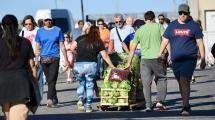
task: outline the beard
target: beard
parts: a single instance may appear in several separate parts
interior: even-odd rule
[[[119,24],[121,25],[117,24],[116,27],[121,29],[123,26],[123,24]]]

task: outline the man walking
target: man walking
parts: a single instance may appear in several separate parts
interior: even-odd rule
[[[141,77],[143,81],[144,90],[143,88],[144,95],[146,102],[146,107],[145,111],[148,112],[152,111],[151,91],[151,87],[152,81],[154,76],[158,78],[155,80],[157,87],[157,92],[156,107],[160,109],[165,109],[163,102],[165,100],[167,88],[166,71],[164,64],[158,61],[157,56],[159,52],[160,44],[161,44],[162,36],[164,29],[162,25],[158,23],[155,23],[155,16],[154,12],[150,11],[147,11],[144,16],[145,20],[145,25],[144,25],[136,31],[134,39],[134,43],[131,48],[129,55],[128,62],[128,67],[132,66],[131,65],[131,62],[134,55],[134,52],[138,44],[139,43],[140,43],[141,51],[141,62],[140,66],[141,72]]]
[[[175,76],[178,82],[180,91],[182,98],[183,103],[183,107],[180,113],[183,116],[187,116],[191,114],[191,108],[189,103],[190,91],[190,81],[191,79],[196,66],[198,54],[198,48],[201,58],[201,62],[200,66],[203,70],[204,69],[206,65],[205,60],[205,50],[203,42],[203,35],[202,31],[197,23],[190,19],[188,19],[190,13],[189,6],[186,4],[181,4],[178,9],[179,18],[171,23],[170,24],[167,28],[164,34],[164,38],[162,42],[159,54],[159,58],[160,58],[163,51],[169,42],[171,50],[170,51],[172,64],[172,68]]]
[[[109,47],[108,51],[111,52],[116,52],[120,53],[124,51],[128,53],[129,53],[128,47],[126,45],[123,41],[128,35],[134,32],[134,30],[131,26],[125,25],[123,17],[121,14],[116,14],[114,18],[116,26],[116,27],[113,28],[110,33],[110,38]]]

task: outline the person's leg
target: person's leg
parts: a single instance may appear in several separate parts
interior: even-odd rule
[[[141,62],[140,66],[141,74],[141,78],[143,81],[143,87],[144,85],[143,90],[146,103],[146,108],[150,108],[150,110],[152,106],[151,95],[151,88],[152,78],[153,74],[150,67],[147,65],[151,64],[145,60],[142,59]]]
[[[190,81],[189,79],[185,77],[181,77],[180,80],[178,80],[180,91],[182,98],[182,102],[183,106],[181,112],[180,110],[180,115],[184,116],[188,116],[191,115],[191,107],[189,103],[190,91]]]
[[[44,83],[43,78],[43,73],[41,64],[39,64],[37,72],[38,80],[39,89],[41,98],[42,101],[43,95],[44,86],[43,81]]]
[[[93,80],[94,84],[94,89],[96,97],[99,97],[99,91],[100,93],[97,83],[97,79],[96,78]]]
[[[74,68],[73,70],[76,80],[79,83],[77,88],[78,102],[77,101],[78,110],[83,111],[84,109],[83,96],[84,98],[85,84],[86,80],[84,75],[83,74],[85,70],[85,69],[82,63],[80,62],[78,62],[74,64]]]
[[[190,92],[190,80],[189,79],[185,77],[181,77],[179,81],[177,82],[179,82],[179,86],[181,93],[183,104],[184,107],[186,107],[190,106],[189,102]]]
[[[12,104],[11,104],[9,112],[9,120],[27,120],[29,110],[28,109],[24,101],[20,101],[22,102],[16,102]]]
[[[192,60],[187,60],[181,61],[176,64],[179,64],[180,66],[180,70],[179,68],[180,73],[177,75],[181,77],[177,77],[178,83],[179,83],[179,87],[182,98],[183,103],[183,107],[180,113],[182,114],[180,115],[186,116],[191,114],[191,110],[189,102],[190,92],[190,82],[192,78],[192,76],[196,66],[196,62],[195,58],[194,60],[190,59]],[[173,70],[174,72],[174,69]]]
[[[86,106],[86,112],[92,112],[92,108],[91,104],[92,106],[93,96],[94,80],[97,73],[96,70],[97,72],[97,63],[93,62],[90,62],[89,64],[88,73],[85,74],[86,80],[86,93],[87,97]]]
[[[83,100],[85,88],[85,83],[86,81],[84,76],[77,76],[76,78],[79,84],[77,88],[78,99],[82,99]]]
[[[154,60],[153,61],[152,68],[154,72],[155,76],[155,79],[154,79],[156,83],[157,89],[157,99],[156,97],[157,103],[158,101],[161,105],[163,103],[166,97],[167,91],[167,81],[166,72],[166,68],[164,64],[163,63],[159,63],[156,59]]]
[[[86,112],[89,112],[87,111],[88,107],[90,109],[92,109],[91,106],[92,108],[91,104],[92,106],[93,96],[94,94],[93,89],[94,85],[93,78],[91,75],[86,75],[86,93],[87,97],[86,106]],[[92,110],[88,111],[91,112],[91,111]]]
[[[57,104],[58,102],[56,88],[56,84],[58,76],[59,64],[59,60],[56,60],[52,63],[51,63],[48,70],[49,70],[48,81],[48,91],[47,98],[53,100],[54,103],[52,104]]]
[[[71,83],[72,81],[71,73],[71,69],[70,66],[67,70],[67,83]]]

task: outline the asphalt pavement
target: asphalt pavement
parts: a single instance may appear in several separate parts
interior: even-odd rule
[[[196,83],[191,85],[191,92],[190,101],[192,108],[192,116],[187,117],[183,117],[178,114],[181,109],[181,105],[182,101],[179,91],[177,82],[174,77],[171,70],[168,70],[168,84],[167,95],[166,100],[167,110],[163,111],[144,112],[142,108],[138,109],[134,111],[124,110],[118,111],[114,108],[108,111],[99,111],[97,107],[100,102],[98,97],[95,97],[93,104],[94,111],[91,113],[86,113],[78,110],[76,105],[77,101],[77,97],[76,92],[77,82],[70,84],[66,84],[66,74],[62,72],[59,76],[57,84],[57,92],[59,100],[59,104],[54,108],[50,108],[46,107],[46,100],[47,86],[45,86],[44,96],[41,105],[37,111],[34,115],[30,113],[29,120],[85,120],[89,119],[96,120],[110,120],[108,119],[115,120],[152,120],[156,119],[169,120],[215,120],[215,66],[213,67],[207,68],[203,70],[198,69],[195,71]],[[153,96],[152,100],[155,101],[156,91],[155,83],[153,81],[152,88]],[[102,80],[98,81],[99,86],[102,84]],[[4,117],[0,117],[0,120],[3,120]],[[2,112],[0,115],[2,116]]]

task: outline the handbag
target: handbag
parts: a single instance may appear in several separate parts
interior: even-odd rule
[[[59,58],[53,57],[41,57],[40,61],[41,61],[42,64],[50,64],[54,62],[54,61],[58,59]]]

